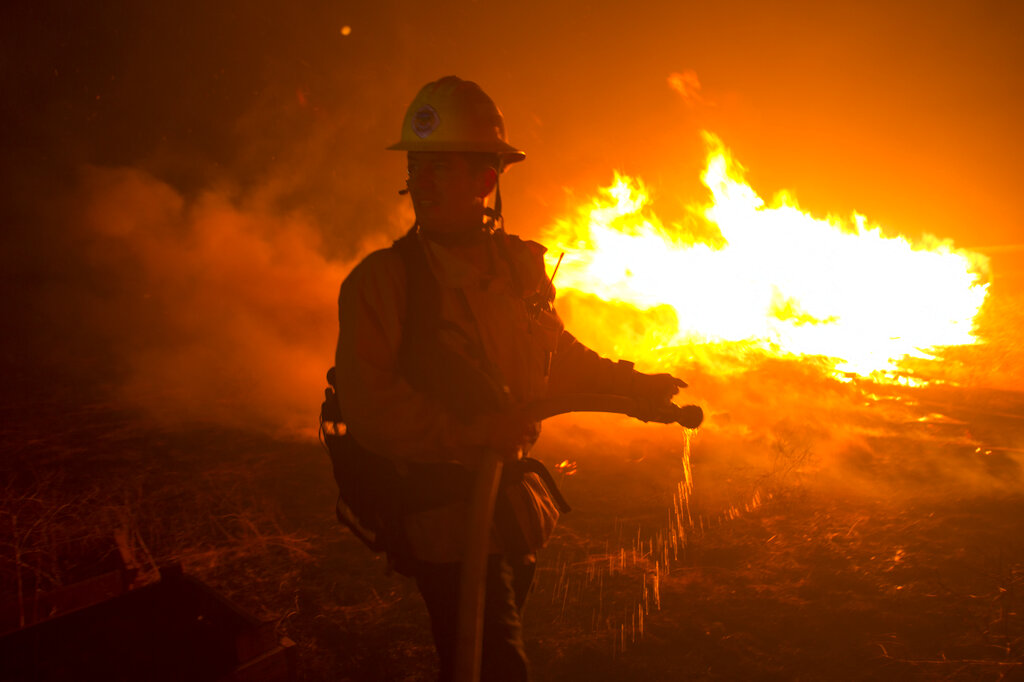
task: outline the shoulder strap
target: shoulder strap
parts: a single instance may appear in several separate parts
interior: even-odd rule
[[[406,275],[406,307],[403,327],[402,346],[405,347],[411,331],[415,334],[429,333],[435,334],[440,322],[440,290],[438,282],[432,273],[424,251],[418,240],[416,226],[395,242],[392,247],[401,255]]]
[[[554,298],[554,288],[547,274],[543,256],[547,249],[539,243],[508,234],[499,229],[495,234],[499,252],[509,267],[512,274],[513,283],[519,296],[529,303],[540,301],[550,305]]]
[[[406,310],[398,356],[398,367],[403,376],[412,387],[436,399],[458,418],[468,422],[477,415],[500,410],[508,399],[499,383],[464,357],[440,341],[438,333],[441,325],[441,294],[439,284],[431,271],[424,251],[413,229],[406,235],[395,242],[393,246],[401,256],[406,270]]]

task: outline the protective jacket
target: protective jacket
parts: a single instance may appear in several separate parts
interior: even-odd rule
[[[339,336],[335,362],[338,402],[350,436],[364,449],[388,459],[414,484],[418,478],[435,493],[451,497],[404,509],[401,520],[412,557],[423,562],[452,562],[462,559],[468,500],[461,492],[483,454],[488,435],[473,418],[479,410],[500,409],[502,403],[527,403],[555,393],[594,392],[628,395],[633,372],[630,365],[603,359],[567,333],[552,306],[554,290],[544,271],[543,246],[498,231],[487,237],[484,262],[471,263],[414,231],[391,247],[369,254],[344,280],[339,297]],[[503,488],[517,533],[492,531],[492,552],[519,553],[535,551],[547,541],[558,515],[558,503],[538,473],[513,467]],[[425,272],[436,289],[423,294]]]

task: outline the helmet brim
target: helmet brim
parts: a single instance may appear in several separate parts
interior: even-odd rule
[[[463,141],[451,142],[432,140],[424,140],[422,141],[401,141],[386,148],[388,150],[403,151],[465,153],[483,153],[494,154],[500,157],[505,166],[522,161],[526,158],[525,152],[505,143],[493,143],[477,145],[469,144]]]

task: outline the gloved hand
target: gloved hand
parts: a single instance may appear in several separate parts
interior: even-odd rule
[[[648,374],[637,372],[633,375],[631,393],[634,398],[655,404],[671,401],[672,397],[676,395],[680,389],[688,386],[684,381],[668,373]]]
[[[685,382],[667,373],[649,374],[634,372],[630,388],[630,395],[641,404],[645,410],[649,410],[653,420],[658,420],[659,415],[672,416],[678,408],[672,403],[672,399],[681,388],[688,387]]]

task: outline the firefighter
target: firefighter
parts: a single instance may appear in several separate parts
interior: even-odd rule
[[[498,453],[506,462],[494,516],[486,579],[481,680],[527,680],[520,616],[534,575],[537,551],[546,543],[560,512],[567,509],[545,468],[527,456],[540,427],[523,415],[522,406],[558,392],[592,392],[634,397],[657,409],[666,405],[684,383],[668,374],[647,375],[634,370],[631,363],[600,358],[566,331],[553,307],[554,288],[545,271],[542,245],[505,233],[501,217],[500,174],[526,156],[508,142],[502,113],[477,84],[450,75],[424,86],[410,105],[403,121],[400,141],[389,148],[407,153],[407,190],[417,219],[412,229],[391,247],[371,253],[344,279],[339,296],[339,336],[335,361],[335,388],[350,447],[387,466],[386,483],[358,481],[356,487],[378,500],[384,544],[394,568],[414,578],[428,609],[442,680],[452,680],[460,577],[472,477],[485,452]]]

